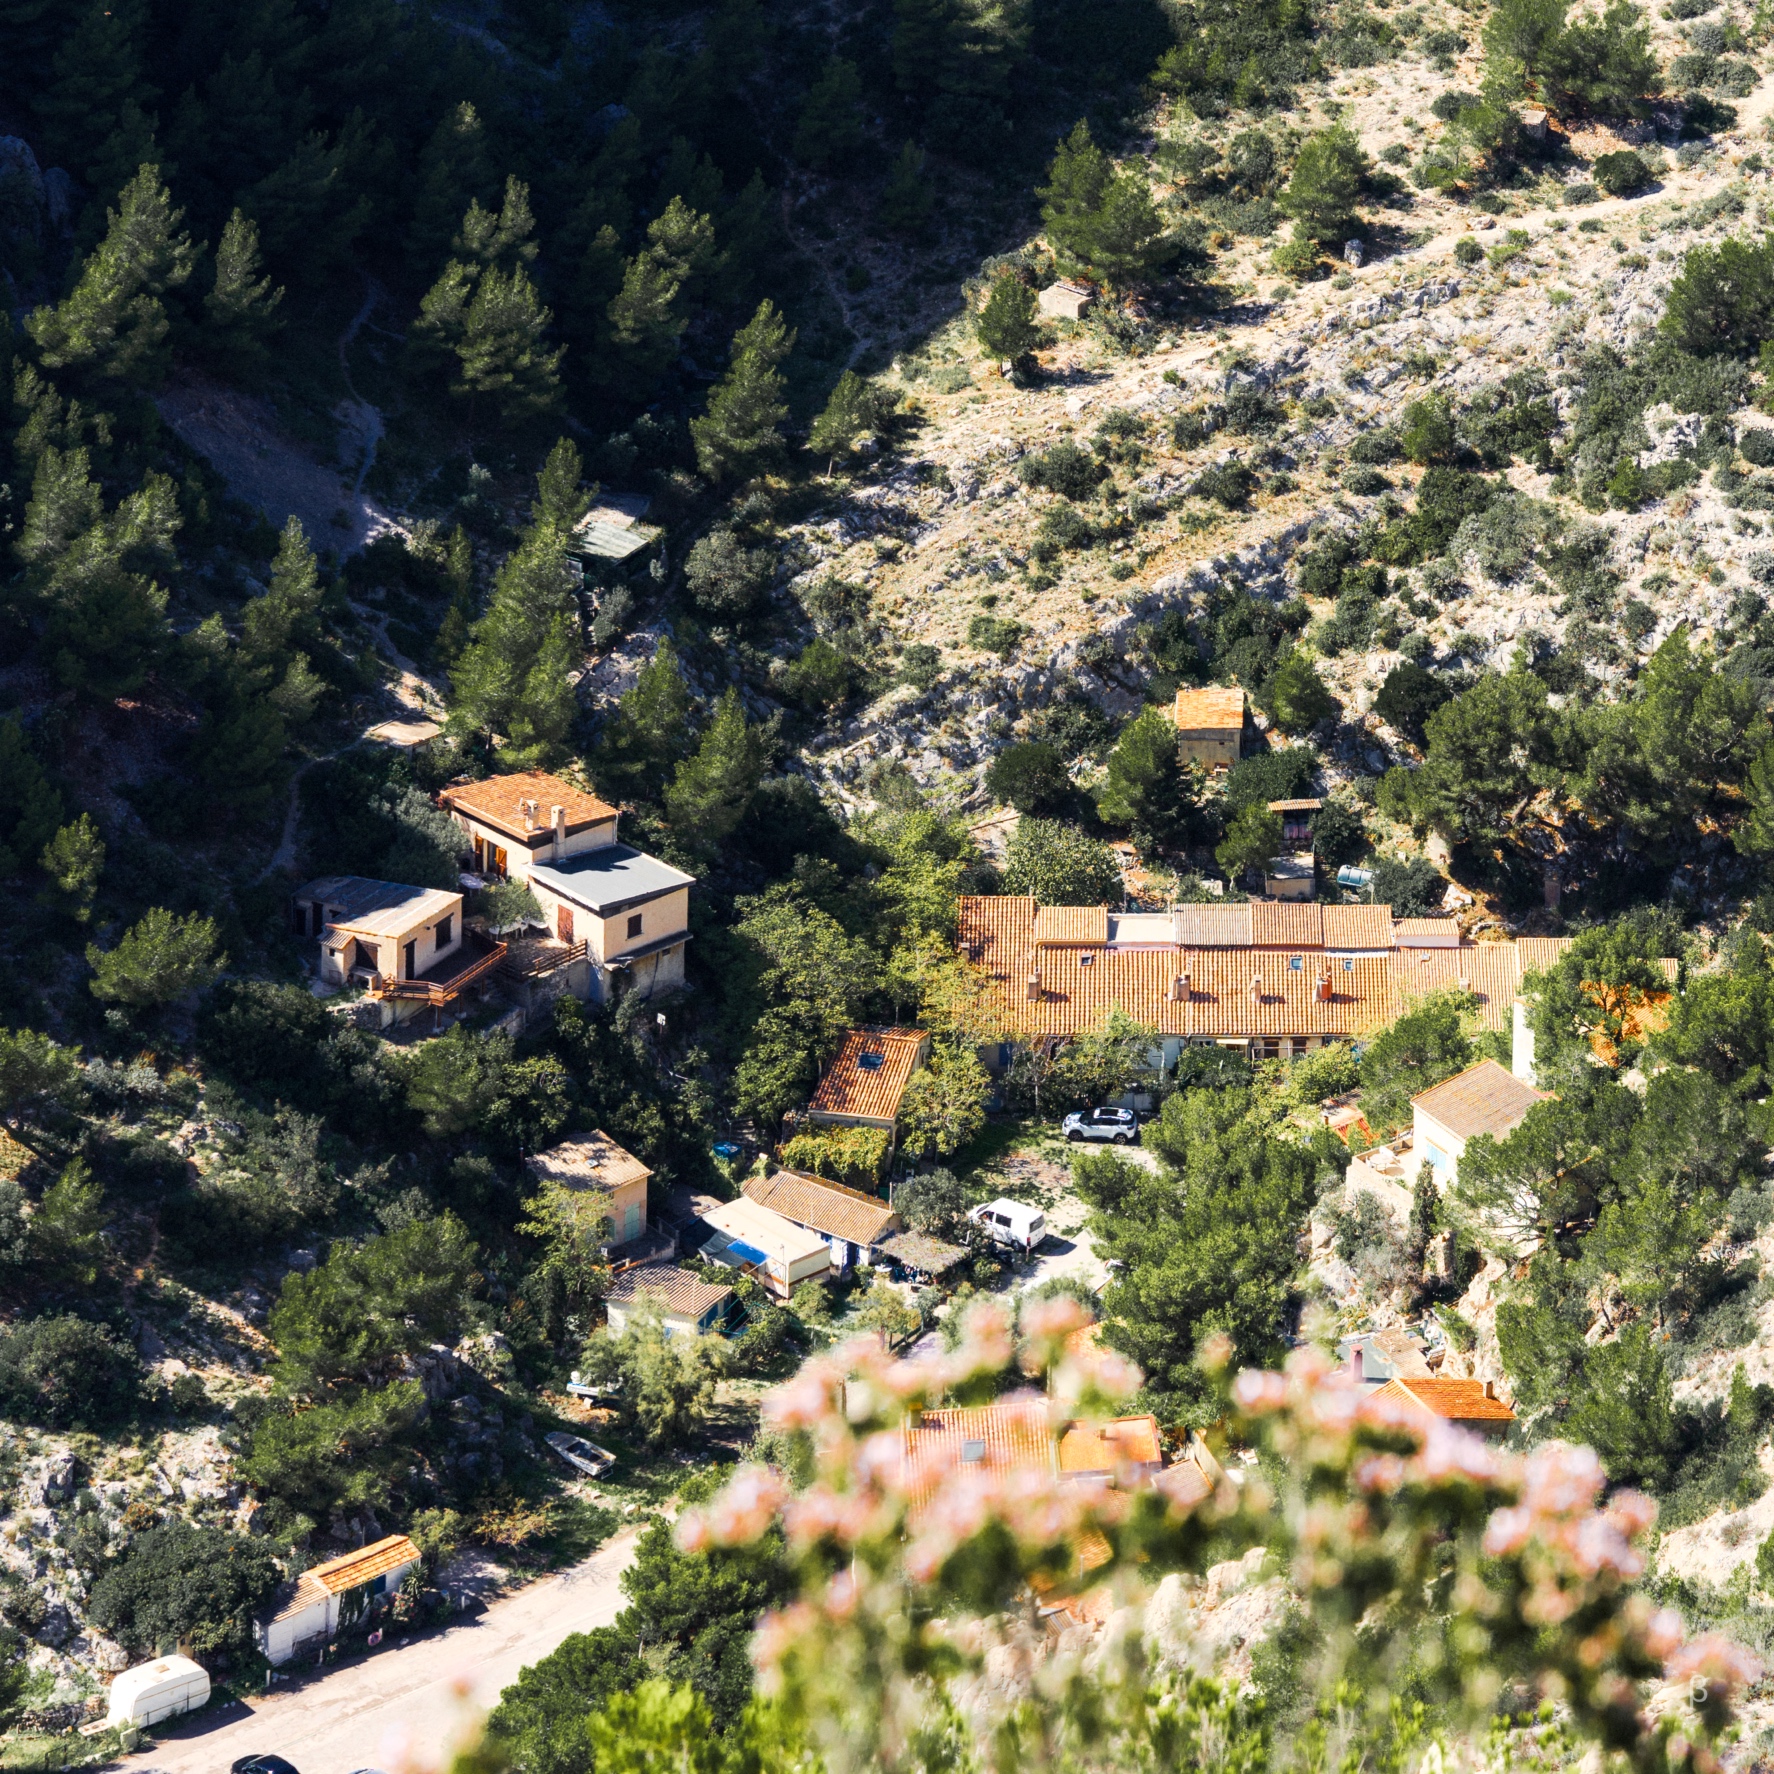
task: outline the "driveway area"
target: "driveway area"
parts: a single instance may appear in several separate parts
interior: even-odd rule
[[[618,1582],[633,1557],[639,1528],[625,1531],[587,1561],[493,1602],[478,1617],[286,1689],[276,1688],[247,1704],[233,1704],[113,1765],[137,1774],[225,1774],[234,1760],[252,1753],[275,1753],[291,1761],[301,1774],[349,1774],[365,1768],[439,1767],[450,1744],[497,1702],[501,1690],[573,1633],[610,1623],[626,1603]]]

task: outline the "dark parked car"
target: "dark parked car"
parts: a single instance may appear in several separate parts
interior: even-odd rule
[[[232,1763],[230,1774],[298,1774],[298,1770],[284,1758],[271,1754],[260,1754],[241,1758]]]

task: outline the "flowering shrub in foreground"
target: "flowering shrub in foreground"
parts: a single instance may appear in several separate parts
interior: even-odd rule
[[[761,1686],[832,1774],[877,1765],[896,1770],[988,1760],[997,1766],[1264,1768],[1269,1748],[1259,1716],[1211,1681],[1155,1679],[1136,1608],[1157,1578],[1265,1547],[1318,1627],[1324,1652],[1314,1680],[1327,1705],[1355,1700],[1371,1720],[1396,1719],[1402,1676],[1475,1723],[1498,1707],[1560,1702],[1571,1730],[1637,1771],[1711,1773],[1734,1689],[1760,1675],[1750,1655],[1722,1639],[1685,1640],[1680,1619],[1634,1592],[1656,1506],[1635,1492],[1604,1499],[1604,1474],[1591,1450],[1552,1443],[1521,1458],[1360,1390],[1311,1352],[1294,1356],[1284,1373],[1242,1372],[1226,1389],[1231,1428],[1270,1456],[1193,1507],[1156,1488],[1096,1489],[1017,1467],[908,1460],[904,1424],[924,1407],[990,1397],[1013,1362],[1047,1387],[1011,1398],[1033,1428],[1110,1415],[1138,1388],[1139,1374],[1110,1351],[1066,1352],[1083,1313],[1059,1299],[1025,1311],[1020,1352],[1001,1311],[976,1307],[957,1351],[914,1363],[862,1341],[808,1366],[767,1403],[768,1419],[812,1438],[817,1478],[796,1495],[771,1468],[744,1467],[719,1497],[679,1525],[685,1548],[751,1541],[779,1518],[800,1574],[801,1599],[762,1621],[754,1651]],[[1031,1651],[1035,1597],[1050,1601],[1107,1583],[1123,1607],[1098,1654],[1066,1657]],[[968,1716],[966,1683],[994,1649],[1020,1665],[1031,1698]],[[1686,1685],[1660,1698],[1654,1718],[1645,1701],[1658,1684]]]

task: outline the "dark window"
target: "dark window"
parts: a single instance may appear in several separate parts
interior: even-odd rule
[[[301,936],[307,936],[308,909],[305,903],[297,902],[293,908],[293,928],[296,935]]]
[[[447,947],[452,940],[453,928],[453,914],[440,920],[436,928],[436,946],[440,949]]]
[[[884,1054],[876,1051],[868,1051],[859,1055],[857,1062],[859,1068],[868,1071],[877,1071],[882,1068],[884,1061]]]
[[[637,913],[630,916],[627,923],[627,936],[631,938],[641,936],[643,929],[643,914]]]

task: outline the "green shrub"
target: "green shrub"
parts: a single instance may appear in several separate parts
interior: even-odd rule
[[[1738,448],[1745,459],[1755,466],[1762,467],[1774,466],[1774,429],[1759,426],[1746,428],[1738,442]]]
[[[1042,813],[1064,803],[1073,787],[1058,748],[1045,741],[1024,741],[1007,746],[993,761],[986,774],[986,786],[992,795],[1023,813]]]
[[[1257,485],[1257,476],[1248,468],[1236,462],[1212,465],[1198,476],[1190,489],[1194,495],[1211,499],[1229,509],[1236,509],[1247,504]]]
[[[1452,692],[1443,680],[1420,665],[1407,661],[1396,666],[1389,672],[1373,704],[1374,710],[1381,718],[1420,747],[1425,741],[1425,722],[1435,710],[1451,699]]]
[[[26,1320],[0,1331],[0,1414],[44,1428],[98,1430],[129,1417],[139,1403],[143,1373],[136,1351],[107,1327],[70,1314]]]
[[[1398,430],[1391,426],[1379,426],[1357,437],[1348,449],[1351,462],[1367,466],[1379,466],[1396,460],[1400,454],[1401,442]]]
[[[1774,237],[1757,242],[1730,239],[1713,246],[1698,246],[1686,253],[1681,271],[1669,288],[1661,331],[1687,352],[1699,358],[1726,353],[1741,356],[1758,349],[1774,330]]]
[[[1024,817],[1009,842],[1003,876],[1006,893],[1028,895],[1047,905],[1098,905],[1121,898],[1121,869],[1111,849],[1072,826],[1060,822]]]
[[[1006,659],[1013,653],[1026,631],[1023,625],[1013,620],[979,612],[971,617],[967,633],[968,644],[982,651],[993,652]]]
[[[854,663],[824,638],[814,638],[788,666],[785,681],[789,694],[801,707],[813,711],[829,711],[839,708],[850,696],[854,682]]]
[[[264,1540],[171,1520],[134,1536],[119,1559],[105,1568],[92,1586],[88,1611],[95,1622],[134,1654],[148,1657],[172,1645],[188,1643],[199,1657],[225,1649],[244,1650],[250,1645],[252,1613],[271,1595],[282,1578],[279,1568]]]
[[[1028,486],[1046,489],[1079,501],[1091,497],[1098,485],[1109,476],[1109,468],[1092,454],[1069,440],[1062,440],[1045,451],[1027,455],[1018,463],[1018,475]]]
[[[1592,168],[1595,183],[1610,196],[1617,197],[1630,195],[1644,188],[1651,180],[1651,171],[1640,155],[1629,148],[1598,156]]]
[[[1484,256],[1483,249],[1477,240],[1470,236],[1463,236],[1455,243],[1454,256],[1459,265],[1468,266],[1477,264]]]
[[[1275,248],[1271,256],[1271,262],[1277,273],[1301,281],[1308,281],[1328,272],[1318,245],[1297,230],[1292,237]]]
[[[906,645],[901,656],[901,679],[921,692],[929,691],[941,677],[942,661],[939,649],[928,643],[917,642]]]

